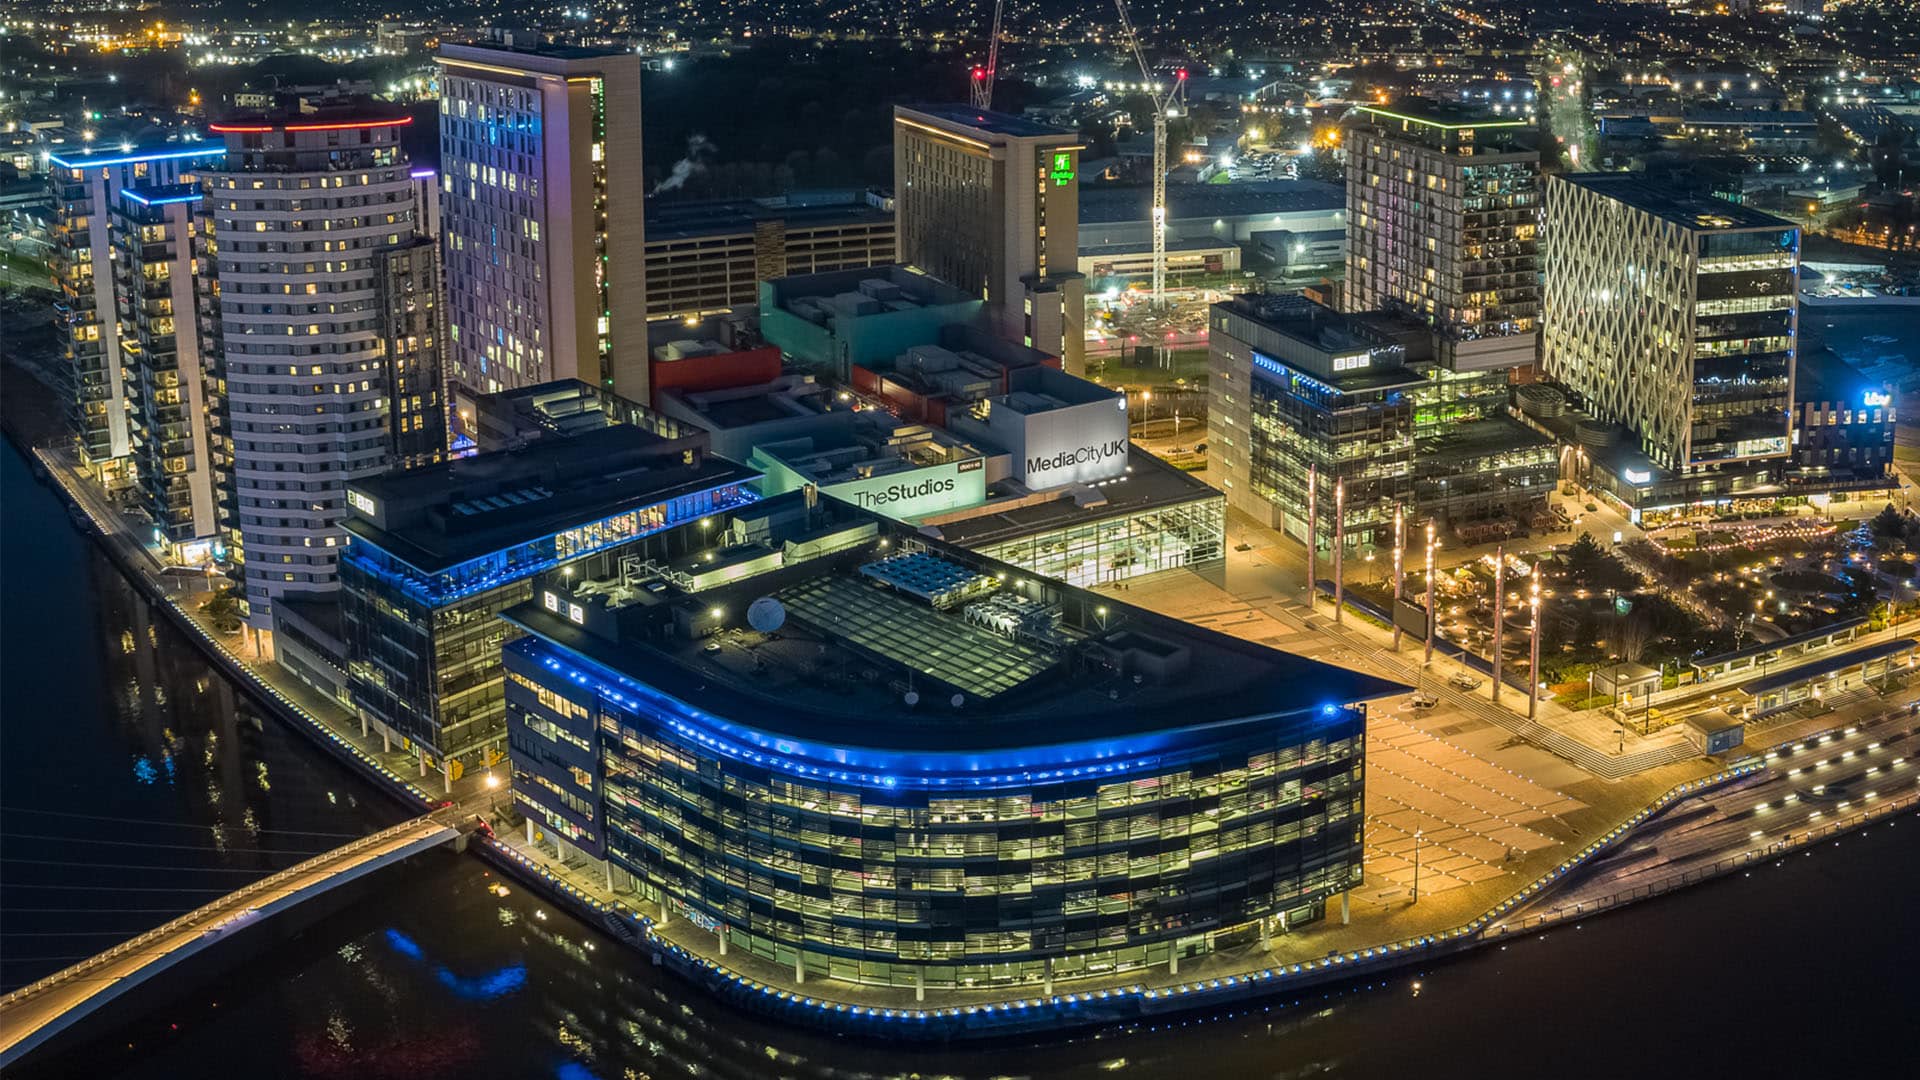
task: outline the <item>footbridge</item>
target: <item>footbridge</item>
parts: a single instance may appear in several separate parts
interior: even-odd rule
[[[374,833],[273,874],[68,968],[0,997],[0,1070],[140,985],[236,933],[335,888],[428,849],[455,840],[459,834],[444,810]]]

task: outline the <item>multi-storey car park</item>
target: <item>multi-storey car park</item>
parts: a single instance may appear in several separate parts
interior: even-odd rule
[[[714,935],[717,952],[750,953],[804,980],[817,977],[926,990],[1028,985],[1168,965],[1311,920],[1361,880],[1364,704],[1393,685],[1182,623],[966,551],[835,500],[798,491],[644,539],[605,577],[549,575],[504,617],[527,635],[505,649],[513,790],[530,832],[598,862],[611,884],[634,888],[661,919],[689,921]]]

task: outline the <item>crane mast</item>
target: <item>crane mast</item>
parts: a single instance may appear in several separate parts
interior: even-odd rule
[[[1000,42],[1004,0],[995,0],[988,59],[984,67],[975,67],[972,73],[972,83],[970,88],[971,102],[974,108],[984,111],[991,108],[997,69],[997,59]]]
[[[1154,108],[1153,127],[1154,148],[1153,162],[1151,305],[1153,311],[1163,311],[1166,305],[1165,290],[1166,267],[1165,234],[1167,210],[1166,193],[1168,118],[1181,99],[1187,75],[1184,69],[1178,72],[1172,88],[1163,93],[1157,89],[1125,0],[1115,0],[1121,31],[1141,71],[1148,96]]]

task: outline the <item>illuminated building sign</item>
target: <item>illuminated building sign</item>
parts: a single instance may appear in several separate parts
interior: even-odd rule
[[[1651,481],[1651,471],[1644,469],[1627,468],[1622,471],[1622,477],[1627,483],[1635,485],[1645,484]]]
[[[361,492],[349,489],[346,496],[349,504],[352,508],[368,516],[374,516],[376,512],[376,505],[373,499]]]
[[[897,519],[908,519],[977,505],[985,500],[985,474],[978,464],[980,458],[966,462],[952,462],[927,468],[891,473],[843,484],[823,485],[821,491],[865,509]]]
[[[1065,186],[1074,180],[1075,176],[1071,153],[1062,151],[1053,153],[1052,158],[1051,177],[1057,186]]]
[[[1863,407],[1881,407],[1891,405],[1892,399],[1889,393],[1877,391],[1868,391],[1863,396]]]

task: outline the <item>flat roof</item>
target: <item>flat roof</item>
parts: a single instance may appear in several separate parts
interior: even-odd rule
[[[840,225],[892,223],[893,213],[866,202],[860,193],[850,193],[846,201],[829,203],[813,202],[790,206],[768,205],[765,201],[750,199],[703,200],[680,203],[648,203],[646,209],[646,238],[648,242],[706,236],[751,233],[757,221],[783,220],[789,229],[819,228]]]
[[[1722,199],[1692,193],[1650,181],[1643,172],[1563,174],[1558,179],[1615,200],[1642,212],[1695,231],[1759,228],[1798,228],[1793,223],[1766,213]]]
[[[967,103],[896,105],[896,117],[915,115],[992,134],[1016,138],[1038,138],[1055,137],[1070,140],[1078,140],[1078,132],[1056,126],[1035,121],[1019,115],[975,108]]]
[[[211,140],[192,143],[167,143],[122,149],[118,147],[94,147],[80,150],[49,153],[49,162],[69,168],[93,168],[161,160],[224,157],[227,151],[224,140]]]
[[[1692,661],[1692,666],[1699,667],[1713,666],[1749,656],[1757,656],[1802,644],[1866,625],[1868,621],[1867,616],[1860,616],[1798,633],[1770,642],[1759,642],[1740,649]]]
[[[1913,651],[1920,647],[1920,639],[1902,638],[1849,650],[1844,653],[1799,665],[1744,684],[1737,689],[1750,696],[1754,696],[1830,675],[1864,663]]]
[[[1402,689],[1394,683],[1221,634],[1038,576],[938,541],[828,498],[815,511],[788,519],[792,532],[860,528],[864,536],[850,545],[708,590],[658,582],[630,589],[633,600],[605,592],[609,585],[583,582],[573,586],[615,624],[602,634],[548,611],[538,598],[502,613],[509,621],[599,667],[621,694],[663,693],[700,710],[700,719],[727,735],[805,761],[834,752],[780,740],[814,740],[851,751],[832,755],[843,767],[873,763],[856,748],[962,756],[1001,749],[1147,736],[1140,748],[1168,748],[1182,731],[1214,734],[1224,726],[1298,718]],[[714,620],[712,637],[658,632],[675,606]],[[773,634],[756,631],[746,623],[748,606],[766,596],[779,601],[785,620]],[[796,494],[757,504],[758,515],[792,513]],[[540,644],[526,640],[509,647],[523,656],[537,656]],[[796,543],[776,532],[767,553]],[[541,589],[568,587],[549,578]]]
[[[451,47],[467,50],[480,50],[497,53],[565,60],[580,60],[619,56],[634,55],[629,49],[611,46],[585,46],[545,43],[537,45],[512,45],[489,41],[473,41],[469,42],[445,42],[442,49]]]
[[[1887,384],[1882,380],[1871,378],[1848,364],[1832,351],[1803,349],[1796,359],[1794,379],[1794,397],[1796,406],[1806,403],[1825,402],[1847,404],[1859,407],[1864,392],[1884,389]]]
[[[1529,446],[1555,446],[1559,441],[1502,413],[1478,420],[1452,426],[1443,434],[1419,440],[1419,448],[1415,458],[1416,465],[1455,463],[1470,460],[1503,451]]]
[[[343,524],[356,536],[423,572],[436,573],[477,557],[531,542],[568,528],[687,495],[756,478],[759,472],[711,455],[697,455],[690,465],[678,453],[657,453],[675,443],[639,427],[622,423],[565,438],[542,440],[527,446],[386,474],[351,483],[348,488],[369,498],[380,508],[399,506],[408,519],[384,529],[358,513],[350,513]]]
[[[1404,121],[1428,127],[1445,130],[1531,127],[1534,121],[1522,119],[1505,119],[1482,108],[1471,106],[1414,99],[1405,99],[1394,103],[1391,107],[1363,105],[1357,107],[1357,111],[1368,115]]]
[[[1256,216],[1344,210],[1346,203],[1343,185],[1304,179],[1221,183],[1168,183],[1167,190],[1169,220],[1208,218],[1251,218]],[[1080,224],[1108,224],[1150,220],[1151,214],[1151,186],[1114,186],[1088,184],[1080,186]]]
[[[1129,444],[1128,473],[1093,486],[1106,501],[1082,507],[1068,492],[1073,488],[1060,489],[1058,498],[955,518],[967,510],[935,515],[922,527],[935,530],[942,539],[971,548],[1051,531],[1066,526],[1222,496],[1221,492],[1138,447]]]

